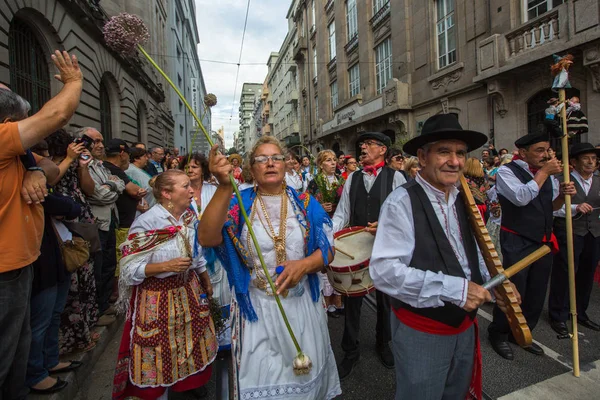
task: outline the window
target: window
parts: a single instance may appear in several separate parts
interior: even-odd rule
[[[374,0],[373,3],[373,15],[375,15],[382,7],[388,3],[389,3],[390,0]]]
[[[318,65],[317,58],[317,54],[316,47],[313,47],[313,62],[314,66],[313,71],[313,77],[316,78],[317,76]]]
[[[527,10],[527,20],[533,19],[539,16],[553,8],[563,4],[566,0],[525,0],[525,6]]]
[[[349,82],[349,89],[350,97],[353,97],[357,95],[360,91],[360,75],[359,64],[357,63],[348,70]]]
[[[100,112],[101,132],[104,138],[105,142],[112,138],[113,138],[112,133],[111,107],[109,94],[107,86],[103,79],[100,84],[100,89],[99,93],[100,97]]]
[[[146,108],[144,102],[140,100],[138,103],[137,114],[137,140],[140,142],[146,142],[147,136],[146,138],[147,132],[147,119]]]
[[[9,32],[9,65],[10,71],[11,89],[30,103],[31,107],[31,113],[37,112],[50,98],[50,81],[47,58],[42,49],[40,44],[31,28],[24,22],[18,18],[14,18],[10,25]]]
[[[456,62],[456,34],[455,25],[454,0],[437,0],[437,32],[438,44],[437,48],[438,56],[438,68],[443,68],[455,62]]]
[[[179,129],[180,137],[183,137],[184,135],[184,127],[181,125],[179,125]]]
[[[354,36],[358,34],[357,11],[356,4],[356,0],[347,0],[347,11],[346,15],[347,23],[347,41],[350,41]]]
[[[338,105],[338,91],[337,80],[333,82],[332,82],[330,86],[331,94],[331,100],[332,112]]]
[[[335,25],[335,21],[328,25],[329,39],[329,46],[330,60],[333,60],[336,56]]]
[[[311,9],[312,17],[312,26],[314,30],[316,23],[316,19],[315,4],[316,0],[313,0],[312,3]]]
[[[315,96],[315,120],[318,121],[319,117],[319,107],[318,96]]]
[[[391,38],[386,38],[380,45],[375,48],[376,58],[376,73],[377,89],[376,93],[380,94],[386,86],[388,81],[392,78],[392,63],[391,42]]]

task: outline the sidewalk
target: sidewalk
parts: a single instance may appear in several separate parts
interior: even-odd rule
[[[531,400],[529,399],[560,400],[566,399],[573,400],[584,400],[598,398],[600,394],[600,360],[582,367],[587,367],[585,371],[581,370],[579,378],[574,377],[572,372],[565,373],[514,392],[499,398],[499,400]]]
[[[119,341],[123,325],[123,319],[119,318],[117,321],[108,327],[96,327],[94,330],[100,334],[100,338],[93,350],[87,353],[81,353],[70,355],[64,358],[66,360],[75,360],[80,361],[84,364],[76,370],[67,373],[55,375],[70,383],[63,391],[49,395],[42,395],[30,394],[27,400],[71,400],[77,398],[78,392],[85,393],[90,390],[89,384],[95,366],[98,361],[103,355],[107,347],[113,338],[118,337]]]

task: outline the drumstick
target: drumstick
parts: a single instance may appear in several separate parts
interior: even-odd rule
[[[351,236],[365,231],[366,228],[364,228],[344,234],[337,237],[336,239],[339,239]]]
[[[335,251],[341,253],[346,256],[352,259],[353,261],[355,258],[355,257],[348,253],[341,250],[342,249],[336,248],[335,247]]]

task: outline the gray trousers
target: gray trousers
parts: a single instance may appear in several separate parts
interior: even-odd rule
[[[402,323],[392,312],[391,316],[392,350],[394,356],[396,376],[396,400],[410,400],[414,399],[425,400],[449,400],[464,399],[468,391],[472,375],[475,341],[474,324],[464,332],[457,335],[439,335],[426,333],[415,330]]]
[[[25,384],[28,356],[31,343],[30,314],[30,299],[33,276],[33,270],[30,265],[16,270],[0,273],[0,400],[14,400],[25,399],[29,391]]]

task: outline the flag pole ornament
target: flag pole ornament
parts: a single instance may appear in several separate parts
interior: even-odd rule
[[[214,147],[214,142],[194,110],[174,83],[146,51],[142,46],[149,38],[149,32],[142,19],[136,15],[125,13],[121,13],[108,20],[103,29],[105,43],[112,49],[125,57],[133,57],[139,51],[148,61],[163,77],[182,101],[195,120],[210,146]],[[241,213],[255,246],[260,262],[273,294],[291,339],[296,349],[297,353],[292,365],[295,375],[301,375],[308,374],[313,366],[309,357],[303,353],[290,325],[278,295],[273,281],[269,273],[249,218],[244,207],[240,207]],[[239,203],[243,204],[241,196],[232,174],[229,174],[229,179]],[[204,100],[205,106],[210,108],[209,104],[216,104],[216,96],[206,96]]]
[[[554,63],[551,67],[551,72],[554,77],[552,91],[558,91],[559,96],[558,103],[561,118],[562,134],[561,141],[563,172],[563,181],[570,184],[568,137],[566,99],[565,88],[571,88],[568,78],[568,70],[575,60],[572,55],[568,54],[563,57],[553,55]],[[567,252],[570,310],[572,327],[571,338],[572,342],[573,364],[573,376],[580,377],[579,358],[578,333],[576,299],[575,271],[574,264],[573,229],[572,224],[571,195],[565,195],[565,212]]]

